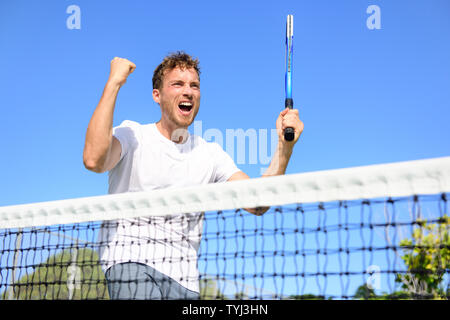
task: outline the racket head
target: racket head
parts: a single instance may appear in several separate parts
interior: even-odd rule
[[[286,59],[285,82],[285,107],[291,109],[293,108],[292,89],[292,68],[293,46],[293,15],[288,15],[286,22]],[[293,128],[289,127],[284,130],[284,139],[287,141],[293,141],[295,137],[295,132]]]
[[[285,75],[285,89],[286,99],[292,99],[292,68],[293,46],[293,15],[288,15],[286,22],[286,61],[285,68],[286,66]]]

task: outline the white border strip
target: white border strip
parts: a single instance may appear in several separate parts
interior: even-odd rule
[[[140,216],[175,214],[190,212],[223,210],[261,206],[272,206],[296,203],[311,203],[344,200],[369,199],[383,197],[398,197],[419,194],[435,194],[450,192],[450,157],[439,158],[368,166],[288,175],[198,186],[186,188],[170,188],[148,192],[126,193],[11,206],[0,207],[0,229],[75,223],[123,218],[132,218]]]

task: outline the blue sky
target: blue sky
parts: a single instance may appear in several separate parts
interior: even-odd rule
[[[203,131],[213,128],[225,133],[226,129],[273,129],[278,114],[284,105],[285,21],[287,14],[294,14],[294,44],[293,99],[306,128],[294,151],[287,172],[294,173],[445,156],[449,155],[450,131],[448,127],[450,95],[450,4],[447,0],[413,1],[354,0],[350,1],[169,1],[1,1],[0,18],[0,107],[2,118],[0,147],[2,151],[1,168],[0,205],[8,205],[107,194],[107,175],[88,172],[83,166],[82,155],[87,124],[98,102],[109,73],[109,62],[115,56],[128,58],[138,66],[118,96],[114,126],[127,119],[145,123],[159,120],[160,110],[151,97],[151,73],[167,53],[183,49],[201,60],[202,103],[197,119],[201,121]],[[366,25],[368,5],[379,5],[381,12],[381,30],[369,30]],[[68,29],[66,8],[74,3],[81,9],[81,29]],[[264,164],[247,162],[239,167],[252,177],[258,177]]]
[[[117,100],[114,126],[127,119],[145,123],[160,120],[159,108],[151,99],[151,79],[153,71],[165,55],[176,50],[183,50],[199,58],[201,65],[202,103],[197,119],[201,122],[203,132],[214,128],[225,135],[226,130],[271,130],[284,105],[285,21],[287,14],[294,14],[293,98],[305,126],[305,130],[293,153],[287,174],[437,157],[449,156],[450,82],[450,2],[446,0],[388,1],[379,0],[315,1],[137,1],[30,1],[0,1],[0,109],[1,113],[0,206],[107,194],[107,174],[95,174],[84,169],[82,158],[86,128],[100,97],[109,73],[109,61],[116,56],[127,58],[138,66],[121,91]],[[368,5],[379,5],[381,12],[381,30],[369,30],[366,25]],[[75,4],[81,9],[81,29],[68,29],[66,8]],[[238,166],[252,177],[259,177],[263,163],[251,164],[247,162]]]

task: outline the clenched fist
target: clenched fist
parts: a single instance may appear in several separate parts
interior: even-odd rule
[[[126,82],[128,76],[135,70],[136,66],[134,63],[128,60],[123,58],[115,57],[111,62],[111,67],[109,79],[108,81],[118,85],[121,86]]]
[[[304,124],[299,118],[299,113],[297,109],[290,109],[286,108],[280,113],[278,118],[276,122],[276,126],[280,142],[284,144],[293,146],[297,141],[302,133],[304,128]],[[288,127],[293,128],[295,133],[294,140],[289,142],[284,139],[284,130]]]

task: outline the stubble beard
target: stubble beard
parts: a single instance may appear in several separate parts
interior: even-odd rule
[[[165,122],[174,127],[170,129],[177,129],[182,128],[186,129],[192,124],[196,117],[199,110],[199,104],[193,111],[192,115],[191,115],[187,118],[180,115],[178,115],[178,109],[177,111],[178,105],[173,108],[169,108],[167,113],[166,111],[165,115],[166,114],[165,118],[167,118]]]

